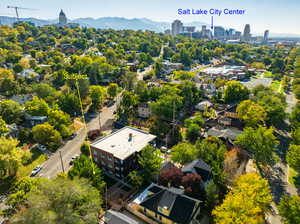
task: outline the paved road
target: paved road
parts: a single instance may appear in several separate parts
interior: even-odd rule
[[[293,93],[291,92],[293,91],[289,91],[286,95],[286,101],[288,105],[287,106],[287,111],[285,112],[290,113],[292,112],[292,108],[295,106],[297,101]]]
[[[137,74],[137,79],[139,80],[143,80],[144,75],[151,71],[153,69],[153,65],[154,64],[150,65],[143,70],[145,71],[138,71]],[[159,56],[154,59],[154,61],[156,61],[161,58],[163,57],[164,49],[164,48],[168,46],[168,44],[163,44],[161,47],[160,53]]]
[[[69,163],[73,155],[80,154],[80,147],[82,143],[86,137],[86,132],[84,127],[77,134],[77,135],[74,139],[69,141],[62,147],[58,151],[51,155],[49,159],[44,163],[44,167],[40,173],[36,176],[41,177],[52,178],[56,176],[57,174],[62,172],[62,167],[59,152],[61,152],[63,162],[64,166],[65,172],[69,170],[70,166]],[[113,122],[114,115],[113,113],[116,109],[116,102],[113,106],[104,108],[100,115],[101,119],[101,123],[102,129],[106,130],[110,130]],[[90,121],[87,126],[89,130],[99,129],[99,115]],[[120,100],[118,98],[117,102]]]

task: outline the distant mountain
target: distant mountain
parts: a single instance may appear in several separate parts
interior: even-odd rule
[[[145,18],[138,18],[130,19],[119,17],[103,17],[98,19],[90,18],[80,18],[68,21],[72,23],[77,23],[81,25],[81,26],[99,28],[105,29],[109,28],[119,30],[125,29],[138,30],[149,30],[157,32],[162,32],[167,29],[171,29],[171,23],[167,22],[159,22],[155,21]],[[31,22],[38,26],[50,25],[51,24],[56,24],[59,20],[45,20],[33,18],[20,18],[21,21]],[[300,35],[294,34],[281,34],[271,33],[270,36],[272,38],[300,38]],[[17,21],[14,17],[0,16],[0,24],[10,25]],[[195,26],[197,30],[201,30],[202,25],[210,26],[209,24],[201,22],[195,21],[193,22],[186,23],[183,25],[190,26]]]
[[[44,20],[33,18],[20,18],[20,21],[28,22],[32,22],[33,23],[37,26],[41,26],[48,25],[54,23],[54,21],[48,20]],[[2,16],[0,16],[0,23],[3,25],[10,25],[14,23],[15,21],[16,23],[16,18],[12,17]]]
[[[168,27],[168,23],[164,23],[156,22],[146,19],[129,19],[118,17],[103,17],[101,18],[96,19],[90,18],[81,18],[70,21],[76,23],[77,23],[83,26],[98,28],[109,28],[119,30],[127,29],[136,30],[151,30],[157,32],[162,32]]]

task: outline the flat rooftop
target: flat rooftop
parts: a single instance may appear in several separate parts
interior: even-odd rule
[[[202,70],[201,73],[212,74],[212,75],[221,74],[227,74],[231,72],[234,72],[239,71],[245,69],[245,66],[234,66],[224,65],[226,66],[218,67],[209,67]]]
[[[117,158],[121,160],[125,159],[134,153],[140,151],[152,141],[156,138],[156,136],[148,133],[139,129],[134,128],[130,127],[125,127],[95,142],[90,145],[93,147],[112,154]],[[132,136],[131,138],[130,140],[130,136]]]

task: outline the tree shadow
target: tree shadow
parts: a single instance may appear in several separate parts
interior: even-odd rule
[[[2,179],[0,179],[0,195],[5,194],[7,194],[13,185],[16,181],[17,179],[16,177],[8,176],[6,177],[5,177]]]

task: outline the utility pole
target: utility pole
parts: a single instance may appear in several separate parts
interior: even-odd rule
[[[99,128],[101,132],[102,127],[101,122],[101,111],[99,111],[98,119],[99,123]]]
[[[59,152],[61,163],[63,173],[65,173],[63,161],[61,153],[61,151],[59,151]]]
[[[174,137],[175,127],[176,123],[175,125],[176,121],[176,116],[175,118],[176,114],[175,111],[176,113],[175,108],[175,101],[173,101],[173,113],[172,126],[173,124],[172,131],[172,137]]]

